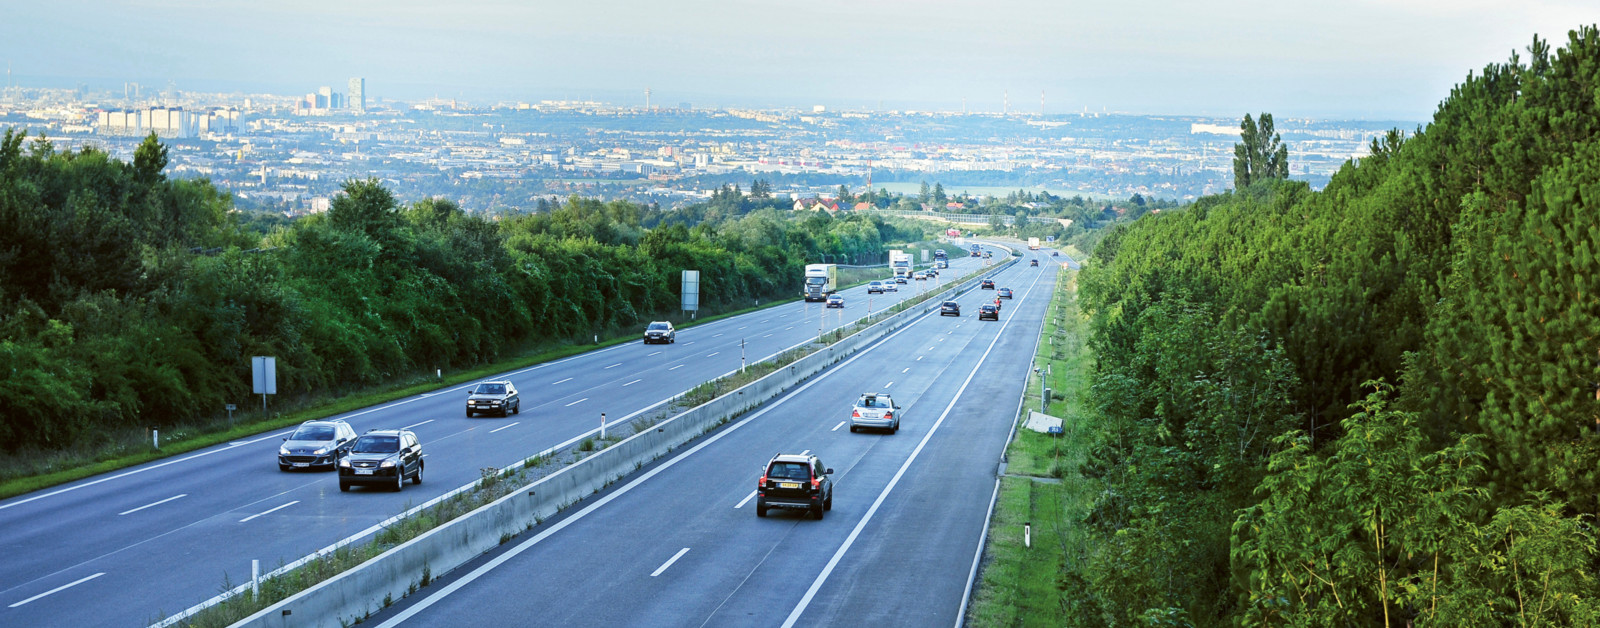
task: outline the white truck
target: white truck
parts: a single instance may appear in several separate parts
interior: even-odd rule
[[[837,291],[837,266],[833,264],[810,264],[805,266],[805,273],[803,294],[805,301],[824,301]]]
[[[910,279],[913,271],[913,265],[911,255],[903,251],[897,250],[891,250],[889,253],[889,264],[896,278],[902,278]]]
[[[1040,239],[1037,237],[1030,237],[1028,240],[1028,245],[1030,250],[1040,250]]]

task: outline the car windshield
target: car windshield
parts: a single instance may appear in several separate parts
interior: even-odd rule
[[[648,330],[663,331],[669,328],[669,324],[662,322],[654,322],[649,325]]]
[[[788,462],[773,463],[768,473],[768,477],[773,479],[806,480],[810,479],[806,463]]]
[[[335,439],[335,431],[334,427],[326,425],[318,425],[316,426],[303,426],[298,429],[291,435],[290,440],[311,441],[329,441]]]
[[[394,453],[399,451],[399,436],[363,436],[357,440],[351,450],[355,453]]]
[[[872,285],[881,285],[882,282],[878,281],[873,281],[869,284]]]
[[[472,392],[475,394],[501,395],[506,393],[506,387],[502,384],[481,384]]]

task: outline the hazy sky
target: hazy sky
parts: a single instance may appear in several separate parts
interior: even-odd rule
[[[1000,111],[1006,91],[1013,110],[1038,111],[1043,90],[1047,113],[1104,109],[1134,113],[1235,115],[1262,110],[1289,116],[1422,120],[1465,74],[1525,48],[1536,33],[1562,46],[1570,29],[1600,21],[1600,0],[916,0],[577,0],[558,2],[495,0],[0,0],[0,62],[9,62],[18,84],[118,86],[127,81],[192,90],[303,93],[363,75],[371,96],[408,99],[437,95],[477,102],[592,97],[622,104],[643,104],[643,88],[652,87],[654,104],[919,109]]]

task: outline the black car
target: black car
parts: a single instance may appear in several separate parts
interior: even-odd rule
[[[998,321],[999,307],[992,304],[983,304],[980,308],[977,318],[980,320],[988,319]]]
[[[1002,287],[997,292],[997,298],[1012,299],[1013,295],[1011,289]]]
[[[467,417],[471,418],[476,414],[497,414],[504,416],[520,413],[520,397],[514,385],[508,381],[488,381],[479,384],[471,390],[465,408]]]
[[[421,446],[415,434],[408,430],[371,430],[357,438],[338,464],[340,491],[347,491],[354,485],[384,486],[400,492],[407,478],[421,485],[425,463]]]
[[[960,307],[958,302],[954,301],[946,301],[941,304],[940,312],[941,316],[951,315],[960,316]]]
[[[670,322],[664,321],[656,321],[649,324],[649,325],[644,333],[643,344],[650,344],[654,343],[667,344],[675,343],[675,329]]]
[[[356,437],[354,429],[344,420],[305,421],[289,436],[285,438],[278,453],[278,467],[283,471],[297,468],[332,467]]]
[[[817,456],[804,454],[780,454],[773,457],[765,467],[758,483],[756,509],[757,517],[766,517],[768,508],[784,508],[809,510],[817,519],[822,519],[825,511],[831,510],[833,491],[831,476],[834,470],[825,467]]]
[[[906,284],[907,280],[905,276],[898,276],[893,280],[897,284]]]
[[[980,289],[995,289],[994,281],[986,279],[980,282]]]
[[[1039,262],[1037,259],[1033,259],[1031,260],[1030,261],[1030,266],[1035,267],[1039,266]]]

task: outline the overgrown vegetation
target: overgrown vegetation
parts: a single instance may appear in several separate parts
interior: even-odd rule
[[[1096,365],[1088,401],[1091,449],[1080,471],[1104,487],[1080,522],[1089,538],[1085,560],[1063,562],[1057,601],[1069,626],[1138,625],[1592,625],[1600,622],[1595,530],[1600,472],[1600,274],[1594,273],[1600,216],[1600,30],[1585,26],[1556,51],[1537,38],[1526,54],[1468,76],[1440,105],[1431,123],[1408,137],[1397,130],[1372,143],[1370,156],[1346,164],[1321,193],[1274,177],[1115,229],[1097,246],[1081,280]]]

